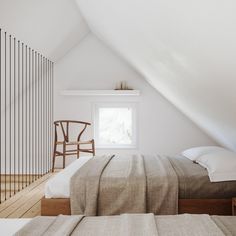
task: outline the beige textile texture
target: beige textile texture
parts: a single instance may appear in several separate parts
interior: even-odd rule
[[[54,235],[59,236],[63,235],[82,236],[136,236],[194,236],[222,236],[224,235],[231,236],[235,235],[236,225],[235,223],[236,217],[220,217],[212,218],[208,215],[192,215],[188,214],[169,216],[155,216],[151,213],[147,214],[125,214],[117,216],[83,217],[85,216],[69,216],[47,217],[37,217],[30,222],[19,231],[16,235],[19,236],[25,236],[32,235],[37,236]]]
[[[31,221],[15,234],[15,236],[42,236],[40,235],[47,236],[55,236],[53,235],[60,236],[65,236],[70,235],[80,222],[83,218],[85,216],[68,216],[60,215],[56,217],[36,217]]]
[[[223,198],[221,199],[231,198],[236,196],[236,181],[230,181],[216,182],[212,183],[209,178],[207,170],[200,165],[195,163],[184,156],[179,155],[171,157],[173,156],[168,157],[178,177],[179,187],[179,199],[202,199],[207,198],[218,199]]]
[[[157,156],[127,155],[117,155],[115,156],[109,156],[95,157],[91,159],[80,169],[76,172],[72,178],[70,187],[71,191],[71,210],[72,214],[82,214],[87,216],[116,215],[124,213],[143,213],[166,214],[177,214],[178,210],[178,178],[167,157]]]

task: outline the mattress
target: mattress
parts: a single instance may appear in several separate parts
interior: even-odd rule
[[[198,164],[196,164],[183,156],[179,155],[180,156],[168,157],[171,163],[177,174],[179,182],[179,199],[196,199],[205,198],[214,199],[231,198],[236,196],[236,181],[218,182],[214,183],[210,182],[207,170]],[[45,198],[70,198],[70,180],[74,173],[84,165],[88,160],[92,158],[91,156],[82,156],[52,178],[46,183],[45,190]]]
[[[30,219],[0,219],[0,231],[1,229],[0,235],[5,236],[11,236],[17,232],[20,229],[29,222],[32,220]]]

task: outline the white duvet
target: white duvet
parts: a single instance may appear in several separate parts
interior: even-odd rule
[[[3,236],[11,236],[13,235],[25,225],[32,219],[0,219],[0,235]]]
[[[68,166],[49,180],[46,184],[45,187],[45,197],[48,198],[70,198],[70,180],[74,173],[85,164],[88,160],[92,158],[91,156],[83,156],[73,162]]]

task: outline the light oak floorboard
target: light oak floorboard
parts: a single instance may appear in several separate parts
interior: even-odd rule
[[[55,173],[49,173],[40,178],[21,191],[17,193],[12,197],[1,204],[0,205],[0,218],[32,218],[41,214],[40,210],[41,208],[40,201],[41,199],[44,195],[44,189],[45,185],[49,178],[50,178],[58,172],[59,171],[55,171]]]

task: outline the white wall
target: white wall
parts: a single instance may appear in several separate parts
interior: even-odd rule
[[[22,1],[14,0],[0,0],[0,28],[15,36],[24,43],[33,48],[51,60],[55,61],[61,58],[89,32],[89,29],[86,23],[77,9],[74,0],[20,0]]]
[[[91,30],[95,34],[114,50],[118,52],[126,61],[140,72],[154,88],[213,138],[225,146],[236,151],[236,95],[235,91],[236,85],[236,62],[235,58],[236,50],[236,32],[235,28],[236,16],[235,12],[236,6],[236,1],[232,0],[221,1],[207,0],[190,1],[186,0],[122,0],[116,1],[102,0],[98,1],[90,0],[76,0],[80,11],[83,15]]]
[[[93,104],[97,102],[115,101],[116,102],[138,102],[138,148],[135,150],[127,150],[124,152],[135,153],[133,152],[150,153],[156,153],[172,155],[177,153],[186,148],[194,146],[215,144],[213,141],[165,99],[153,88],[135,71],[122,60],[92,34],[89,34],[86,38],[65,56],[65,57],[55,64],[55,113],[54,119],[75,119],[89,121],[93,121],[92,113]],[[141,91],[141,97],[94,97],[64,96],[60,95],[61,90],[69,89],[113,89],[118,81],[126,80],[130,86]],[[98,150],[97,153],[112,152],[119,152],[119,150]],[[92,135],[93,132],[92,127],[86,135]]]

